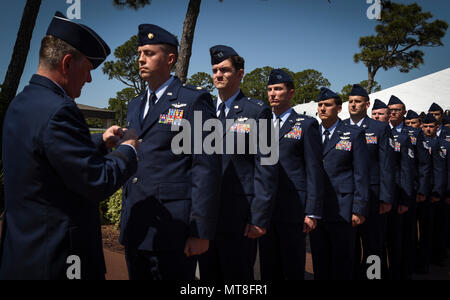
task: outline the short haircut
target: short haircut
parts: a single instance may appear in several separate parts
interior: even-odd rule
[[[290,81],[291,82],[286,82],[284,83],[288,91],[294,89],[295,89],[295,87],[294,83]]]
[[[175,56],[175,61],[173,65],[175,65],[177,63],[178,57],[178,48],[176,46],[168,44],[160,44],[160,45],[163,50],[167,55],[172,54],[176,55]]]
[[[239,56],[232,56],[229,58],[232,64],[236,71],[240,70],[240,69],[244,70],[245,68],[245,61],[243,57]]]
[[[84,55],[72,46],[60,39],[50,35],[46,35],[42,40],[39,55],[39,65],[44,67],[50,70],[55,70],[65,56],[69,54],[73,56],[75,60],[81,59]]]
[[[335,98],[333,98],[336,105],[338,106],[342,106],[343,103],[341,98],[339,97]]]

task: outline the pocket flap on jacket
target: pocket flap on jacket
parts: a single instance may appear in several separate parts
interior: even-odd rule
[[[160,183],[158,186],[158,196],[160,200],[181,200],[190,199],[191,197],[191,185],[187,183]]]

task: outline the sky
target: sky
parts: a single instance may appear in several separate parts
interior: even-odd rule
[[[331,89],[340,93],[343,86],[367,79],[367,69],[363,63],[356,64],[353,60],[354,54],[360,51],[358,43],[360,37],[375,34],[376,20],[367,18],[367,11],[371,5],[372,0],[332,0],[330,4],[325,0],[225,0],[221,3],[217,0],[203,0],[196,28],[188,76],[198,72],[211,73],[209,48],[218,44],[224,44],[233,47],[246,61],[246,73],[259,67],[270,66],[276,68],[286,67],[295,72],[307,69],[317,69],[331,82]],[[188,0],[152,0],[151,5],[137,10],[116,8],[112,4],[113,0],[78,0],[81,5],[81,19],[73,21],[92,27],[107,43],[113,51],[137,33],[139,24],[148,23],[159,25],[181,38]],[[378,71],[375,80],[385,89],[450,67],[450,35],[448,31],[443,41],[444,47],[424,48],[426,64],[407,73],[401,73],[396,69]],[[0,48],[0,82],[3,82],[11,57],[26,0],[15,0],[1,3],[0,16],[1,39]],[[18,92],[23,89],[37,69],[40,43],[54,14],[58,10],[67,16],[67,11],[74,0],[43,0],[33,34],[31,46]],[[109,98],[115,97],[117,92],[127,87],[116,79],[109,80],[100,67],[92,72],[93,82],[84,86],[81,97],[76,99],[77,103],[99,107],[107,107]],[[433,19],[440,19],[450,23],[450,0],[424,0],[420,1],[396,0],[396,2],[407,4],[416,2],[426,11],[432,12]],[[114,60],[113,53],[106,60]]]

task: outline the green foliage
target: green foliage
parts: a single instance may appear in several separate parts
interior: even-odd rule
[[[286,68],[281,68],[290,75],[293,79],[296,90],[295,94],[291,102],[293,106],[298,104],[310,102],[317,99],[319,92],[321,86],[330,87],[330,82],[322,74],[322,73],[316,70],[310,69],[305,70],[295,73]],[[261,68],[257,68],[251,72],[245,75],[241,87],[242,91],[248,96],[263,100],[268,104],[267,85],[268,77],[273,68],[268,66]]]
[[[215,88],[212,76],[207,73],[203,72],[199,72],[194,74],[187,80],[187,84],[195,85],[196,86],[200,86],[207,90],[211,93],[213,92]]]
[[[116,7],[121,8],[128,7],[136,10],[147,5],[149,5],[151,4],[151,0],[113,0],[113,3]]]
[[[114,225],[117,230],[120,226],[120,221],[122,205],[122,189],[120,189],[108,199],[100,203],[100,210],[102,222],[102,225]]]
[[[267,83],[268,79],[270,73],[273,68],[268,66],[261,68],[257,68],[251,72],[246,74],[243,79],[243,81],[241,85],[241,89],[246,96],[262,100],[268,103],[267,87]]]
[[[117,125],[122,126],[124,125],[126,121],[127,109],[129,101],[136,97],[135,89],[131,88],[126,88],[121,91],[118,92],[115,98],[110,98],[109,100],[109,104],[108,109],[116,112],[115,124],[119,124]]]
[[[330,83],[327,78],[323,77],[322,73],[316,70],[312,69],[307,69],[300,72],[295,73],[293,76],[294,83],[296,88],[296,93],[292,100],[292,105],[307,103],[311,101],[317,101],[318,95],[319,95],[320,87],[330,87]]]
[[[109,76],[109,79],[117,79],[125,85],[134,89],[136,94],[142,94],[146,88],[146,83],[140,76],[138,58],[138,38],[136,34],[122,45],[115,49],[114,55],[117,60],[115,62],[111,61],[105,62],[102,69],[103,73]]]
[[[369,73],[369,83],[368,88],[371,92],[373,86],[372,84],[377,71],[382,68],[386,70],[393,68],[398,68],[400,72],[408,72],[412,69],[417,68],[424,63],[424,53],[418,48],[423,47],[434,47],[443,46],[441,39],[445,36],[448,26],[447,22],[441,20],[429,21],[433,16],[430,12],[422,12],[422,8],[416,3],[408,5],[391,3],[383,9],[380,22],[375,29],[377,35],[361,37],[359,41],[359,47],[362,48],[361,52],[354,55],[354,60],[356,63],[363,62],[368,69]]]
[[[103,128],[104,126],[104,120],[96,118],[86,118],[86,122],[89,128]]]

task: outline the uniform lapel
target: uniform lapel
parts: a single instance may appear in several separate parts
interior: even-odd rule
[[[142,131],[140,135],[142,137],[159,119],[161,114],[165,113],[172,105],[178,97],[178,92],[182,85],[178,78],[175,77],[175,80],[172,82],[163,95],[149,113],[144,123]]]
[[[323,150],[323,156],[325,156],[331,149],[335,148],[336,145],[340,137],[340,133],[341,131],[340,129],[342,125],[342,121],[339,120],[338,122],[339,122],[333,133],[333,135],[331,136],[329,141],[325,148]]]
[[[128,106],[128,116],[129,116],[127,125],[125,126],[128,128],[130,127],[135,129],[136,130],[138,135],[140,134],[138,133],[142,130],[141,121],[140,123],[141,114],[140,109],[142,102],[146,100],[146,94],[148,93],[144,93],[136,98],[134,102],[133,100]]]
[[[226,130],[224,130],[224,137],[232,125],[240,115],[240,114],[243,110],[246,103],[242,100],[246,97],[245,96],[241,91],[236,98],[233,103],[226,118],[228,120],[230,119],[234,121],[229,125],[231,126],[227,126]]]
[[[280,130],[279,137],[280,140],[282,140],[286,134],[290,131],[296,122],[296,120],[299,115],[293,110],[292,111],[290,115],[286,121],[284,123]]]

